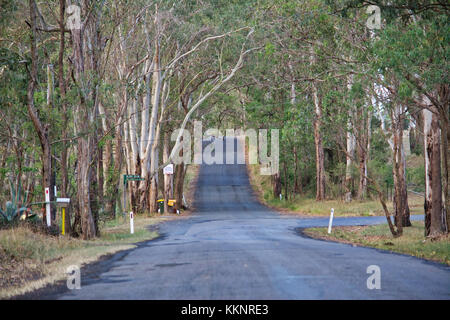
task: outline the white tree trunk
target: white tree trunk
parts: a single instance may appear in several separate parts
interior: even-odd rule
[[[345,202],[352,202],[352,192],[351,188],[352,176],[352,170],[353,160],[355,152],[356,141],[355,136],[353,132],[353,127],[352,120],[354,115],[352,109],[353,111],[352,105],[348,111],[347,131],[346,138],[346,166],[345,183],[344,181],[345,187],[345,194],[344,198]],[[348,80],[347,85],[348,90],[351,90],[352,85],[353,81],[353,76],[351,75]]]

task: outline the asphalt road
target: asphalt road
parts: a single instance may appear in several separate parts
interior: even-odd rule
[[[196,196],[196,213],[192,217],[163,223],[159,226],[160,238],[146,243],[133,250],[118,254],[99,264],[87,274],[82,274],[82,286],[80,290],[66,291],[51,297],[57,299],[304,299],[450,299],[450,267],[399,254],[394,254],[373,249],[311,239],[303,236],[298,232],[299,228],[328,225],[328,218],[296,218],[281,216],[258,203],[251,190],[245,165],[205,165],[201,167]],[[384,217],[366,217],[362,218],[335,218],[335,225],[357,225],[383,223]],[[381,289],[368,290],[367,285],[367,268],[371,265],[378,265],[381,271]]]

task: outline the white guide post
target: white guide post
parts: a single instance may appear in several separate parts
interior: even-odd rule
[[[45,188],[45,193],[46,211],[46,218],[47,226],[50,227],[51,225],[51,213],[50,200],[50,196],[49,192],[50,188]]]
[[[130,233],[133,234],[134,234],[134,221],[133,212],[130,212]]]
[[[333,220],[334,214],[334,208],[332,208],[331,211],[329,222],[328,230],[328,234],[332,233],[331,232]]]

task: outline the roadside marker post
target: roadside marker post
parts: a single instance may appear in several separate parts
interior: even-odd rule
[[[133,234],[134,234],[134,221],[133,212],[130,212],[130,233]]]
[[[334,208],[332,208],[331,211],[329,223],[328,230],[328,234],[332,233],[331,232],[333,220],[334,214]]]
[[[46,218],[47,226],[50,227],[51,225],[51,213],[50,200],[50,196],[49,192],[50,188],[46,187],[48,188],[45,188],[45,193],[46,211]]]

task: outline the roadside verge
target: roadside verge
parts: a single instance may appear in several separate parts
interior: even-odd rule
[[[413,221],[411,227],[403,228],[403,235],[398,238],[393,238],[386,223],[382,225],[360,226],[341,226],[333,227],[331,234],[327,234],[327,227],[312,228],[302,229],[302,233],[307,236],[312,238],[374,248],[405,254],[428,260],[450,265],[450,239],[448,235],[433,240],[424,238],[423,232],[424,228],[424,221]]]
[[[296,195],[293,199],[292,194],[287,202],[283,193],[283,200],[273,197],[271,177],[259,175],[259,165],[252,165],[247,162],[247,171],[252,188],[259,202],[279,213],[285,215],[314,217],[317,216],[329,216],[331,208],[334,208],[334,217],[354,217],[385,216],[384,212],[378,200],[374,199],[370,199],[362,201],[354,200],[349,203],[339,199],[329,199],[322,201],[317,201],[313,198],[307,195]],[[423,215],[423,196],[412,193],[408,194],[408,201],[411,215],[419,214]],[[391,201],[387,202],[388,209],[392,211],[393,206]]]
[[[66,269],[70,266],[76,266],[80,268],[86,265],[97,261],[103,257],[125,250],[136,248],[138,243],[154,239],[159,235],[148,227],[165,220],[161,218],[149,218],[142,216],[135,216],[134,223],[134,234],[130,234],[129,221],[121,218],[107,222],[101,230],[101,237],[89,241],[61,236],[53,236],[37,232],[26,226],[19,226],[15,228],[0,231],[0,299],[6,299],[25,294],[67,279]]]

